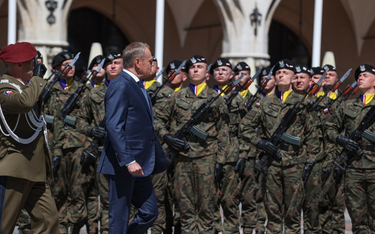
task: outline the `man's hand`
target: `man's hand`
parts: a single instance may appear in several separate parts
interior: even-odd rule
[[[238,173],[240,178],[244,177],[243,176],[244,170],[245,170],[246,160],[245,158],[239,158],[236,164],[234,169],[236,173],[237,172]]]
[[[131,175],[142,175],[142,176],[144,175],[143,171],[141,167],[137,162],[134,162],[129,165],[127,167],[128,170]]]
[[[104,138],[106,134],[106,129],[103,127],[98,126],[91,128],[87,129],[86,135],[90,137],[95,137]]]
[[[90,165],[94,166],[95,165],[97,152],[96,151],[96,155],[93,154],[86,149],[83,152],[82,151],[80,163],[82,167],[82,173],[88,174],[90,171]]]
[[[56,155],[53,155],[52,160],[52,165],[53,175],[55,179],[56,179],[58,175],[58,171],[60,167],[61,163],[61,157]]]
[[[336,143],[345,148],[345,150],[349,151],[350,153],[354,153],[358,156],[361,156],[363,153],[359,146],[358,142],[356,142],[350,139],[345,136],[341,135],[339,135],[336,139]]]
[[[173,150],[178,152],[180,151],[184,151],[184,152],[188,151],[190,147],[186,140],[182,140],[170,134],[165,134],[163,138],[164,142]]]
[[[222,180],[224,176],[223,171],[223,164],[217,162],[215,165],[214,173],[215,183],[218,187],[221,191],[221,189],[223,185],[223,184]]]
[[[337,187],[341,182],[342,178],[343,178],[345,173],[345,169],[344,168],[340,166],[336,166],[334,169],[333,174]]]
[[[33,72],[33,76],[37,76],[43,78],[45,73],[46,73],[47,69],[44,64],[40,63],[37,63],[34,67]]]
[[[274,144],[267,140],[262,140],[258,142],[257,147],[258,148],[266,152],[268,155],[276,157],[279,160],[281,160],[282,157],[280,152],[277,146],[274,145]]]

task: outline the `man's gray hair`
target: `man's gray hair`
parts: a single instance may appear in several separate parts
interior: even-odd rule
[[[123,60],[123,64],[124,68],[129,68],[133,66],[134,62],[135,59],[138,58],[142,60],[145,58],[146,54],[146,46],[149,50],[150,49],[149,45],[147,43],[139,42],[134,42],[130,44],[123,50],[123,56],[122,54]]]

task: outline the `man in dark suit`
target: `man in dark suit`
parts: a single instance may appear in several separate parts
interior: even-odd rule
[[[106,123],[107,135],[105,139],[103,151],[97,171],[105,175],[109,183],[109,233],[145,233],[155,220],[158,214],[157,203],[150,175],[164,171],[167,167],[167,160],[156,135],[153,126],[152,103],[140,81],[150,76],[152,59],[151,53],[148,45],[140,42],[134,42],[127,46],[123,52],[124,69],[118,77],[110,83],[105,95]],[[138,209],[137,215],[128,226],[129,215],[131,204]]]

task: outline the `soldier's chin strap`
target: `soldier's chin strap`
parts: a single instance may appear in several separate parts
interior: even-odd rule
[[[30,137],[28,138],[22,138],[15,134],[14,132],[17,128],[20,117],[21,114],[18,115],[18,117],[16,125],[14,129],[15,130],[11,130],[6,120],[2,110],[1,105],[0,106],[0,118],[3,123],[6,130],[7,130],[8,134],[5,133],[3,129],[0,124],[0,130],[3,135],[9,137],[9,136],[13,138],[16,142],[23,144],[28,144],[35,140],[38,136],[40,132],[40,131],[45,130],[45,122],[43,116],[41,115],[37,118],[34,111],[32,110],[26,114],[25,113],[25,118],[30,128],[36,132]],[[34,127],[30,124],[30,120],[31,122],[35,127]]]

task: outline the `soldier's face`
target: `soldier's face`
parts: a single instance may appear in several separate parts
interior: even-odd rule
[[[337,73],[334,71],[328,71],[325,78],[324,79],[323,85],[328,85],[332,86],[337,79]]]
[[[123,69],[123,60],[122,58],[118,58],[113,60],[112,61],[107,63],[105,67],[105,71],[109,79],[109,80],[113,80],[115,78],[120,75],[120,74]]]
[[[323,75],[319,74],[315,74],[317,75],[313,75],[310,81],[310,87],[313,83],[317,83],[321,77]]]
[[[298,73],[294,76],[293,80],[292,85],[293,83],[293,89],[297,91],[307,91],[310,86],[310,76],[308,74],[304,73]]]
[[[365,72],[363,72],[359,74],[357,82],[358,82],[359,89],[360,89],[362,93],[365,93],[367,91],[372,89],[373,91],[375,88],[375,75],[371,74],[373,73]]]
[[[172,85],[179,85],[186,80],[187,77],[185,72],[180,71],[176,76],[171,82]]]
[[[225,85],[229,83],[229,81],[233,76],[232,70],[229,68],[224,66],[220,66],[220,67],[214,69],[213,74],[213,76],[215,80],[218,85]]]
[[[244,71],[235,72],[234,79],[235,80],[237,80],[243,73],[244,75],[240,82],[239,83],[239,84],[244,85],[246,81],[249,77],[250,76],[250,72],[246,70]]]
[[[151,76],[154,77],[155,77],[159,69],[158,65],[157,67],[157,62],[155,61],[153,61],[151,67]]]
[[[58,67],[57,65],[57,70],[61,72],[62,72],[65,67],[66,66],[70,64],[73,60],[74,59],[68,59],[70,60],[66,60],[59,65]],[[70,78],[74,77],[75,71],[75,65],[74,65],[65,77],[63,77],[61,78],[66,80]]]
[[[190,83],[196,85],[201,84],[206,82],[208,72],[207,71],[207,64],[205,63],[196,63],[192,65],[191,65],[188,72],[190,81]]]
[[[294,72],[288,69],[279,69],[281,70],[277,70],[276,73],[275,77],[276,79],[276,85],[282,85],[280,86],[286,85],[290,85],[293,77],[294,76]]]
[[[272,90],[275,86],[276,81],[275,80],[275,76],[271,76],[269,81],[267,83],[264,89],[267,91]],[[262,78],[262,82],[266,77],[267,79],[267,76],[263,76]]]
[[[96,77],[100,78],[98,77],[104,77],[105,73],[105,71],[103,67],[99,70],[99,71],[96,76]],[[96,70],[99,66],[99,64],[95,64],[92,69],[92,71]]]

